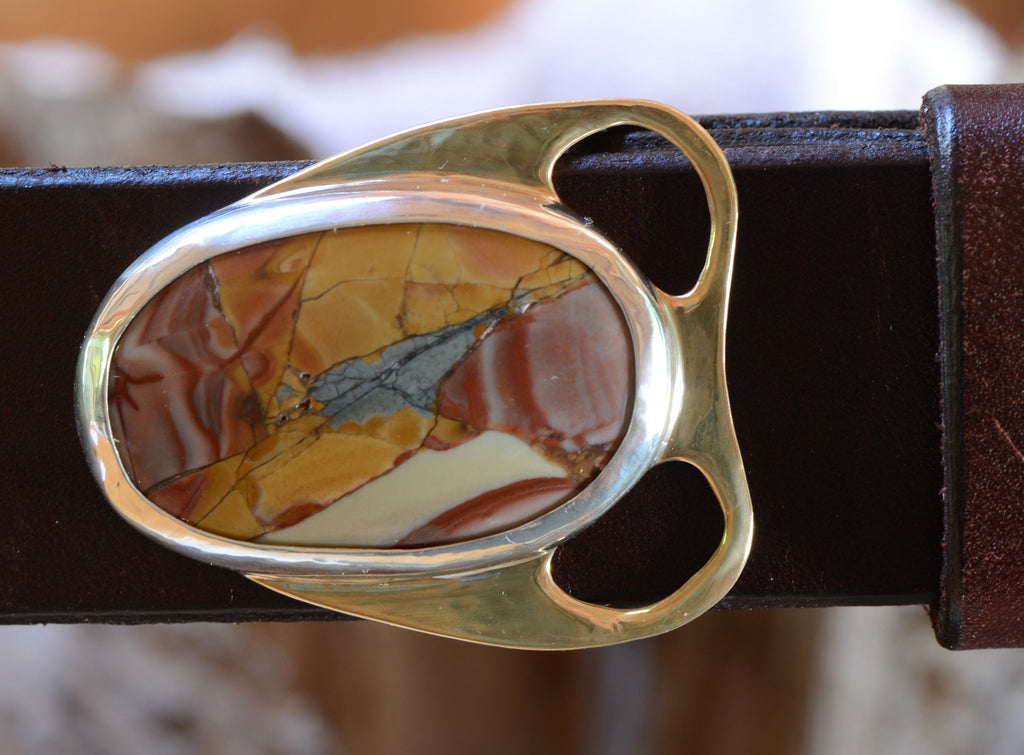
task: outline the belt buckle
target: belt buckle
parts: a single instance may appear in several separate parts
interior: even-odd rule
[[[670,631],[707,611],[733,586],[746,561],[754,531],[750,497],[730,413],[725,376],[725,328],[737,222],[736,188],[723,153],[698,123],[664,105],[628,101],[540,105],[492,111],[414,129],[321,162],[172,234],[145,253],[117,281],[97,313],[81,353],[76,390],[80,433],[94,474],[113,506],[132,525],[174,551],[237,571],[277,592],[344,613],[480,643],[538,649],[568,649],[617,643]],[[672,297],[650,284],[600,231],[562,206],[551,179],[554,163],[569,147],[587,136],[621,124],[645,127],[666,137],[693,163],[705,187],[712,221],[706,264],[692,291]],[[553,581],[550,562],[558,545],[594,522],[653,465],[683,460],[701,469],[722,505],[725,533],[710,560],[673,594],[649,606],[625,608],[580,602]]]

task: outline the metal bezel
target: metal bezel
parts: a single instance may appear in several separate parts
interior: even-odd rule
[[[549,548],[587,526],[608,509],[660,457],[676,386],[671,385],[670,320],[651,288],[608,240],[542,196],[511,184],[489,186],[459,178],[422,174],[346,187],[340,191],[277,195],[254,203],[231,207],[185,228],[156,245],[127,270],[101,306],[82,352],[79,406],[83,438],[93,447],[92,469],[114,507],[126,520],[164,545],[187,555],[236,570],[304,576],[466,571],[521,560]],[[119,458],[107,413],[108,378],[114,349],[128,323],[154,295],[185,272],[217,255],[282,237],[346,227],[417,222],[451,223],[489,228],[547,243],[568,253],[587,265],[614,296],[630,329],[633,343],[635,384],[629,427],[618,449],[597,478],[578,495],[553,510],[511,530],[465,542],[416,549],[314,548],[248,543],[206,533],[160,510],[132,484]]]

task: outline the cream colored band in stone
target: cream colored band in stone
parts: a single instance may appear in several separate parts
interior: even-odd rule
[[[542,456],[516,437],[495,431],[489,431],[448,452],[424,451],[388,475],[368,484],[346,498],[344,504],[333,506],[292,526],[261,536],[257,542],[294,545],[333,546],[376,546],[396,544],[411,532],[410,523],[425,524],[457,503],[467,501],[490,491],[519,481],[542,477],[565,477],[565,471]]]

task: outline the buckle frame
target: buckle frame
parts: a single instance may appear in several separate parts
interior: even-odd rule
[[[669,108],[645,102],[600,102],[532,106],[486,112],[412,130],[319,163],[178,231],[149,250],[120,277],[99,310],[81,352],[76,390],[80,433],[94,474],[118,513],[151,538],[185,555],[239,571],[269,589],[333,610],[475,642],[521,648],[564,649],[610,644],[655,635],[688,622],[713,606],[733,586],[747,559],[753,535],[752,506],[730,412],[725,376],[725,330],[737,224],[737,191],[723,153],[696,122]],[[138,488],[121,457],[109,407],[111,366],[118,343],[132,319],[153,297],[193,267],[224,253],[298,234],[393,223],[442,223],[481,227],[549,244],[582,262],[616,299],[632,339],[634,387],[628,428],[612,458],[584,491],[557,507],[511,529],[460,542],[407,549],[287,546],[251,543],[203,531],[160,509]],[[645,280],[607,238],[563,207],[552,182],[553,165],[574,142],[619,124],[642,126],[665,136],[692,161],[704,185],[712,218],[707,260],[694,289],[681,296],[668,295]],[[653,465],[672,460],[690,462],[704,473],[721,504],[725,523],[722,541],[710,560],[673,594],[647,607],[624,609],[587,603],[569,596],[553,581],[550,562],[558,545],[596,520]]]

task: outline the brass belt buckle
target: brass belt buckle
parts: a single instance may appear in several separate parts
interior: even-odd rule
[[[81,352],[77,383],[78,420],[92,470],[116,510],[142,532],[184,555],[236,570],[271,589],[320,606],[419,630],[489,644],[542,649],[590,647],[646,637],[675,628],[708,610],[732,587],[746,561],[754,530],[751,503],[729,409],[724,367],[725,327],[737,221],[736,189],[725,156],[699,124],[665,106],[629,101],[547,105],[492,111],[415,129],[319,163],[176,232],[149,250],[120,277],[100,308]],[[646,127],[667,138],[693,162],[707,192],[712,225],[707,261],[694,289],[672,297],[647,282],[601,232],[563,208],[552,182],[552,165],[574,142],[618,124]],[[565,593],[551,578],[551,559],[558,545],[594,522],[654,464],[683,459],[702,470],[722,505],[725,534],[711,559],[676,592],[649,606],[626,609],[583,602]]]

